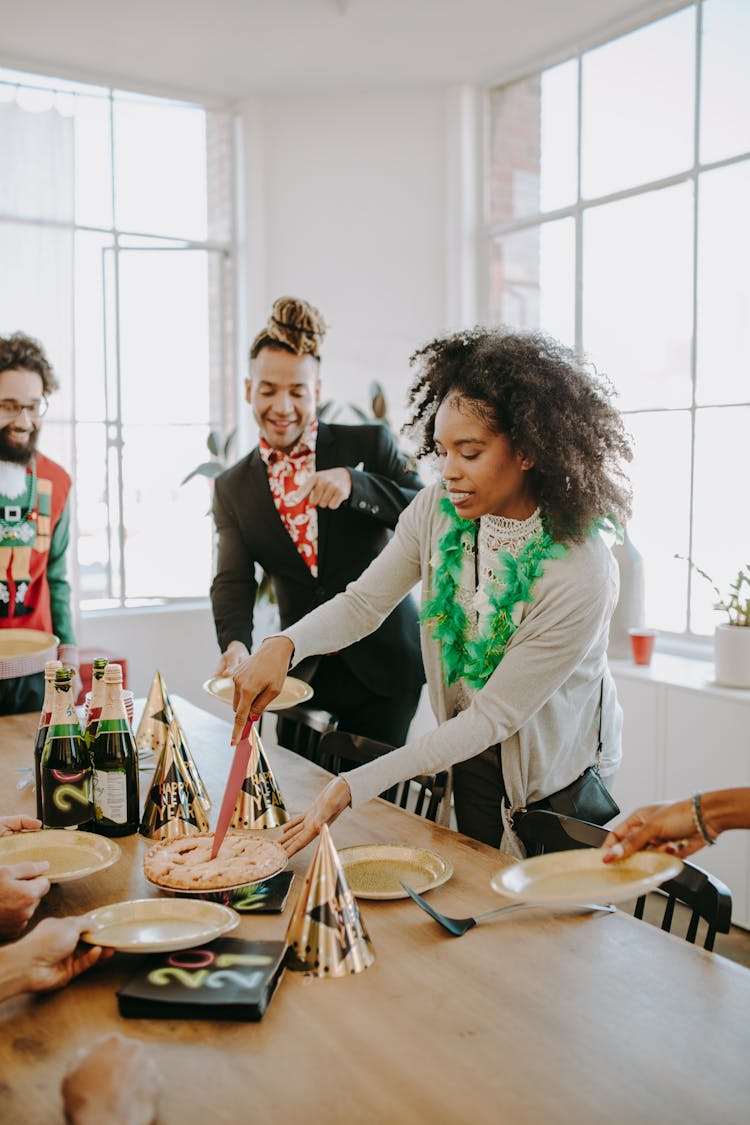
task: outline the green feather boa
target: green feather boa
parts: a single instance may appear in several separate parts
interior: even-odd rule
[[[466,544],[474,548],[478,529],[478,521],[461,518],[448,498],[443,496],[439,504],[440,510],[449,518],[450,526],[439,542],[440,562],[434,573],[433,596],[423,606],[420,616],[423,621],[434,619],[436,623],[432,636],[441,645],[441,659],[449,686],[462,678],[473,689],[481,688],[497,668],[517,627],[511,616],[517,603],[533,601],[533,585],[543,574],[545,560],[565,557],[567,548],[542,531],[532,538],[515,557],[504,551],[499,551],[493,580],[488,581],[485,592],[491,611],[486,616],[476,640],[467,640],[467,616],[457,598]]]

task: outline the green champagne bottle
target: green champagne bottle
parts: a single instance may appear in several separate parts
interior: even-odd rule
[[[104,673],[108,663],[107,658],[95,658],[92,665],[92,683],[86,718],[86,725],[84,735],[87,746],[91,747],[96,735],[104,701],[105,690]]]
[[[93,810],[90,757],[82,736],[75,708],[70,669],[60,667],[55,674],[53,708],[41,762],[42,819],[45,828],[89,829],[93,822]]]
[[[92,830],[102,835],[117,836],[132,834],[138,831],[140,816],[138,763],[134,738],[126,712],[122,692],[122,666],[111,662],[104,670],[104,700],[95,738],[91,744],[95,822]]]
[[[34,768],[36,807],[36,818],[42,820],[41,758],[47,738],[48,729],[51,721],[53,704],[55,675],[57,669],[62,668],[62,663],[58,660],[46,662],[44,668],[45,686],[44,699],[34,746]]]

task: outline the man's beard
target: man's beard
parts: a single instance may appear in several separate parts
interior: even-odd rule
[[[8,427],[3,427],[0,431],[0,460],[24,465],[28,464],[36,450],[39,431],[35,430],[31,432],[28,442],[21,446],[8,439]]]

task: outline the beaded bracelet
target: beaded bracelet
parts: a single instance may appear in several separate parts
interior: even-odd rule
[[[716,843],[716,839],[710,835],[703,819],[701,804],[701,793],[696,793],[693,798],[693,818],[698,832],[706,844],[713,845]]]

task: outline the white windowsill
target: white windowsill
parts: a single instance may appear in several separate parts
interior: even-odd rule
[[[130,617],[138,615],[153,615],[204,612],[210,610],[210,603],[209,598],[150,605],[81,610],[81,618],[85,620],[92,620],[105,618]]]
[[[725,687],[715,682],[713,661],[656,652],[649,666],[639,666],[626,659],[610,659],[609,663],[613,676],[661,685],[675,686],[707,694],[719,698],[745,704],[750,704],[750,690]]]

